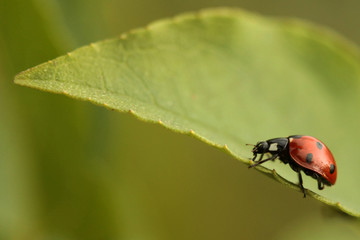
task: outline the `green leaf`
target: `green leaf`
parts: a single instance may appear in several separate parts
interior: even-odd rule
[[[90,44],[58,58],[16,75],[15,83],[88,101],[113,109],[129,112],[143,120],[158,123],[174,131],[192,135],[212,145],[223,149],[244,163],[249,164],[252,150],[244,144],[276,137],[298,134],[312,135],[324,141],[334,154],[338,165],[338,181],[335,186],[318,191],[314,180],[307,177],[304,186],[310,189],[308,195],[354,216],[360,217],[360,192],[355,190],[360,179],[359,174],[360,162],[355,151],[360,132],[358,132],[360,95],[359,50],[350,43],[330,31],[298,20],[266,18],[239,10],[223,9],[213,9],[194,14],[186,14],[172,19],[162,20],[117,38]],[[297,175],[289,167],[276,162],[266,164],[256,169],[300,192],[297,183]]]

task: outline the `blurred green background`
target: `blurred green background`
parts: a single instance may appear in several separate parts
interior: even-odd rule
[[[301,193],[289,189],[246,167],[226,154],[195,139],[171,132],[159,126],[142,122],[128,115],[112,111],[87,103],[14,85],[13,80],[15,74],[89,43],[118,36],[123,32],[146,25],[151,21],[176,15],[185,11],[194,11],[204,8],[220,6],[235,6],[272,16],[300,17],[333,28],[356,43],[360,43],[359,14],[360,1],[306,0],[301,1],[227,0],[101,0],[0,0],[0,239],[214,239],[304,239],[296,236],[305,236],[310,239],[329,234],[328,239],[357,239],[360,234],[358,224],[310,198],[303,199]],[[310,228],[319,235],[304,235]]]

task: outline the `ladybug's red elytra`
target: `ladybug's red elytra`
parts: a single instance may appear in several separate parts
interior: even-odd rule
[[[252,150],[254,156],[253,158],[254,164],[248,167],[251,168],[270,160],[275,160],[277,157],[281,161],[286,164],[288,163],[293,170],[298,173],[299,185],[305,197],[306,197],[306,192],[302,182],[301,170],[307,175],[317,180],[318,184],[318,189],[321,190],[324,188],[324,184],[330,186],[335,184],[337,176],[337,167],[333,155],[323,142],[313,137],[300,135],[294,135],[286,138],[275,138],[263,141],[257,143]],[[270,158],[262,159],[267,152],[271,155]],[[255,160],[259,153],[260,157],[256,162]]]

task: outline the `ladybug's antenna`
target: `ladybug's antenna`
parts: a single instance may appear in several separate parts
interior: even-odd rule
[[[251,146],[255,147],[255,145],[253,144],[246,144],[246,146]]]

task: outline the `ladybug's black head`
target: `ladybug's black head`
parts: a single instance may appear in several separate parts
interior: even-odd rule
[[[266,141],[260,141],[262,142],[258,142],[254,147],[252,151],[255,154],[260,153],[264,153],[268,152],[269,146],[268,142]]]

